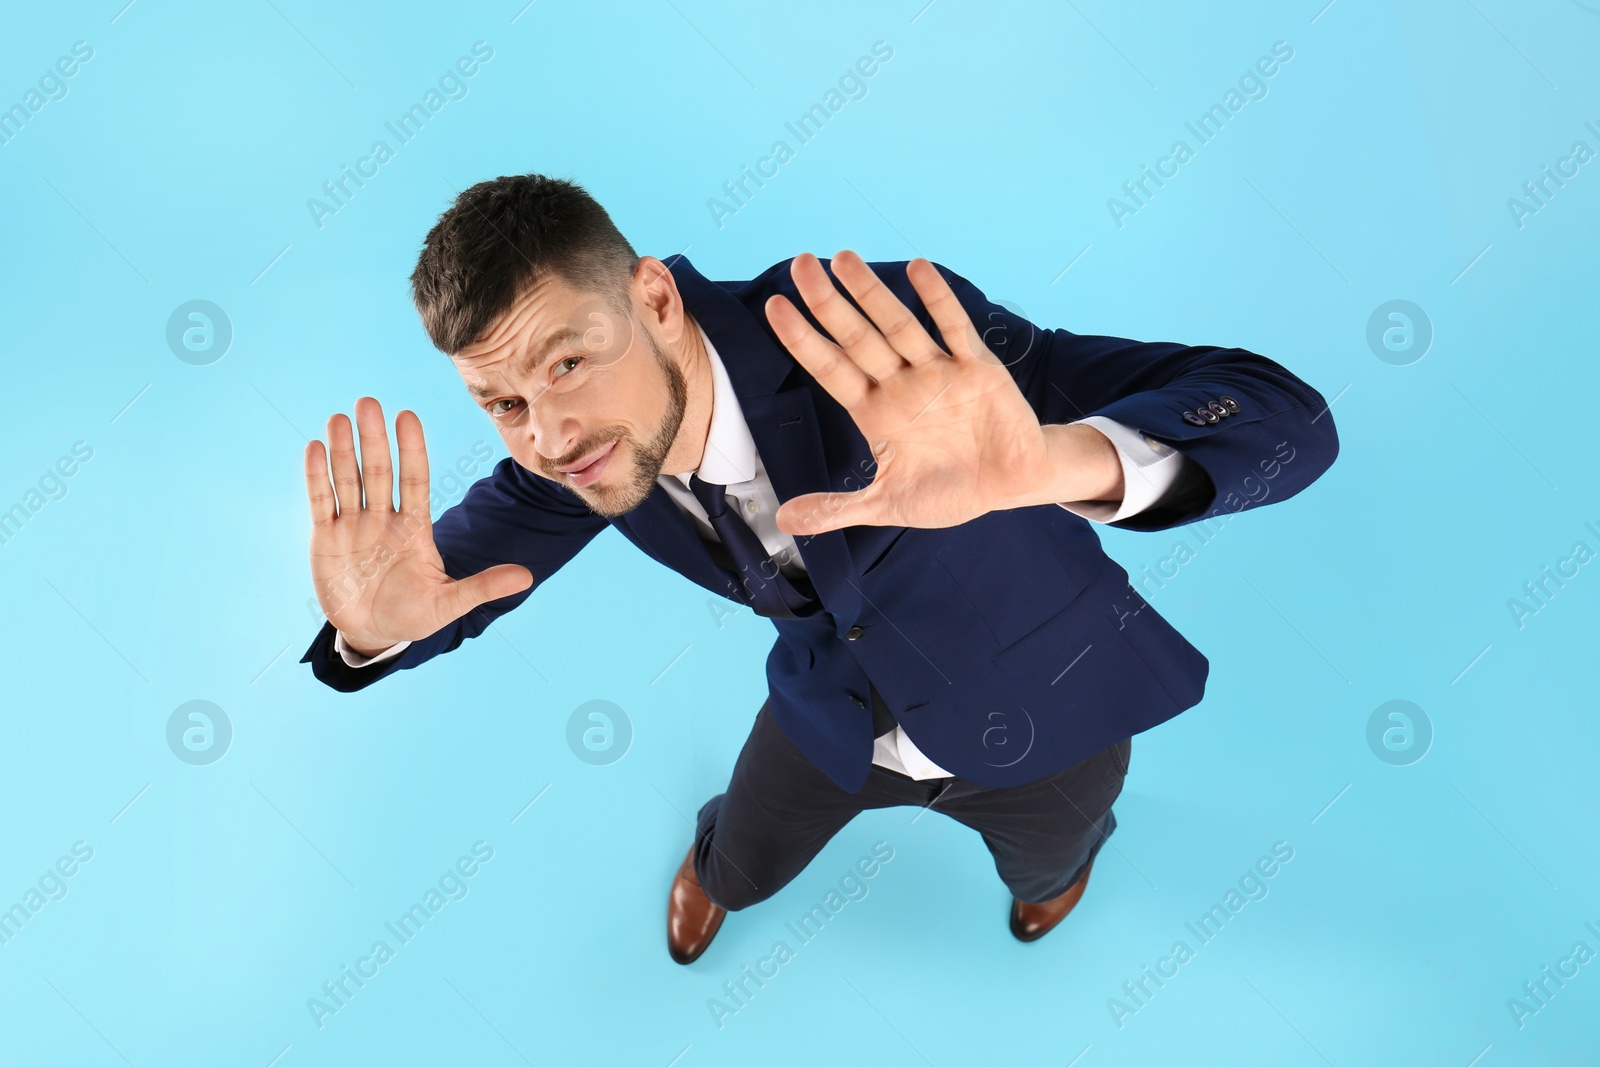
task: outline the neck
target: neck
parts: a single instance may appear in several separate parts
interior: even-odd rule
[[[698,324],[685,312],[686,325],[678,350],[674,354],[684,375],[687,389],[687,398],[684,417],[675,440],[663,466],[663,473],[678,475],[687,474],[697,469],[703,460],[710,427],[714,395],[714,383],[709,354],[702,340]]]

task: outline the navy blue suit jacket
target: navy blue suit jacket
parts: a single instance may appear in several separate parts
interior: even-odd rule
[[[1131,587],[1126,571],[1104,553],[1090,521],[1053,504],[990,513],[960,526],[938,529],[858,526],[796,540],[825,611],[805,621],[773,620],[779,634],[765,663],[772,711],[782,730],[844,790],[858,791],[869,773],[873,743],[869,682],[922,752],[949,772],[985,786],[1006,787],[1039,779],[1178,714],[1202,699],[1209,661]],[[1339,451],[1333,419],[1321,394],[1277,363],[1242,349],[1139,341],[1040,328],[987,298],[967,280],[939,266],[988,346],[1006,364],[1043,424],[1065,423],[1092,414],[1104,415],[1180,450],[1204,472],[1150,509],[1111,525],[1151,532],[1261,506],[1263,479],[1271,478],[1274,501],[1292,497],[1329,467]],[[726,597],[734,575],[718,563],[690,520],[659,485],[634,511],[610,520],[591,512],[574,492],[505,458],[437,519],[433,533],[447,572],[458,579],[507,561],[530,569],[534,587],[480,607],[381,664],[351,669],[333,649],[334,629],[326,623],[303,658],[322,682],[351,692],[456,648],[524,600],[609,524],[657,561]],[[795,289],[786,259],[749,281],[710,282],[681,255],[668,264],[690,314],[707,332],[720,355],[780,502],[813,491],[851,491],[869,483],[875,466],[868,445],[850,417],[775,338],[762,311],[771,294],[784,294],[821,330]],[[872,267],[937,341],[940,335],[898,261]],[[1225,414],[1194,417],[1213,402]]]

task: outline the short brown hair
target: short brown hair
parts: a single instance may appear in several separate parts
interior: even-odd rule
[[[428,233],[411,279],[412,297],[432,342],[442,351],[452,355],[476,341],[496,318],[508,311],[526,288],[551,271],[570,286],[601,293],[624,307],[631,276],[640,258],[601,205],[575,182],[533,174],[500,177],[473,185],[460,194]]]

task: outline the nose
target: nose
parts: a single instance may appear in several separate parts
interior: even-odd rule
[[[526,426],[536,452],[546,460],[554,461],[568,454],[581,438],[581,429],[575,419],[565,417],[558,411],[547,408],[537,402],[529,402],[529,413]]]

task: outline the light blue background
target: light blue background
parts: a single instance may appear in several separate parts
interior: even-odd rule
[[[227,5],[116,0],[14,8],[0,37],[0,105],[10,106],[81,39],[95,54],[0,151],[5,341],[0,508],[19,502],[78,440],[94,453],[0,550],[5,692],[0,907],[18,900],[78,840],[94,855],[0,950],[0,1060],[31,1064],[633,1063],[1532,1064],[1599,1062],[1600,962],[1591,962],[1519,1029],[1506,1002],[1600,926],[1595,643],[1600,564],[1589,563],[1519,629],[1506,602],[1582,542],[1599,551],[1594,340],[1600,163],[1590,163],[1520,228],[1506,202],[1581,139],[1598,151],[1600,3],[1491,1],[1192,5],[1143,2],[727,5],[695,0],[330,6],[290,0]],[[745,278],[800,251],[939,260],[1048,328],[1250,348],[1281,361],[1332,399],[1343,453],[1304,495],[1236,517],[1149,597],[1212,661],[1204,703],[1136,740],[1116,833],[1077,912],[1039,944],[1019,945],[1005,929],[1009,899],[978,837],[942,816],[901,808],[861,816],[773,900],[730,917],[710,952],[686,969],[664,951],[665,895],[700,804],[723,786],[761,697],[770,624],[745,612],[719,622],[705,593],[608,532],[479,641],[352,696],[326,689],[297,661],[319,626],[307,570],[302,447],[365,392],[423,417],[441,501],[460,499],[448,467],[499,439],[420,329],[405,286],[424,232],[458,190],[493,175],[534,170],[578,178],[645,254],[686,254],[709,278]],[[321,1029],[306,1004],[480,839],[495,857]],[[480,39],[494,58],[335,215],[316,225],[306,204]],[[706,1006],[881,839],[894,860],[722,1028]],[[1277,841],[1295,850],[1268,887],[1119,1029],[1107,1001],[1155,961]],[[894,56],[736,215],[716,225],[707,204],[880,39]],[[565,744],[568,714],[596,698],[624,708],[636,735],[619,763],[591,767]],[[1367,747],[1368,716],[1392,698],[1419,704],[1436,734],[1421,762],[1391,767]],[[194,698],[222,706],[235,734],[220,762],[191,767],[166,747],[168,716]],[[235,335],[222,360],[195,367],[167,348],[167,317],[193,298],[224,307]],[[1367,346],[1368,317],[1394,298],[1421,305],[1436,334],[1424,359],[1395,367]],[[1183,130],[1280,40],[1295,53],[1209,145]],[[1196,156],[1119,229],[1106,201],[1183,136]],[[1109,550],[1136,576],[1194,533],[1100,531]]]

